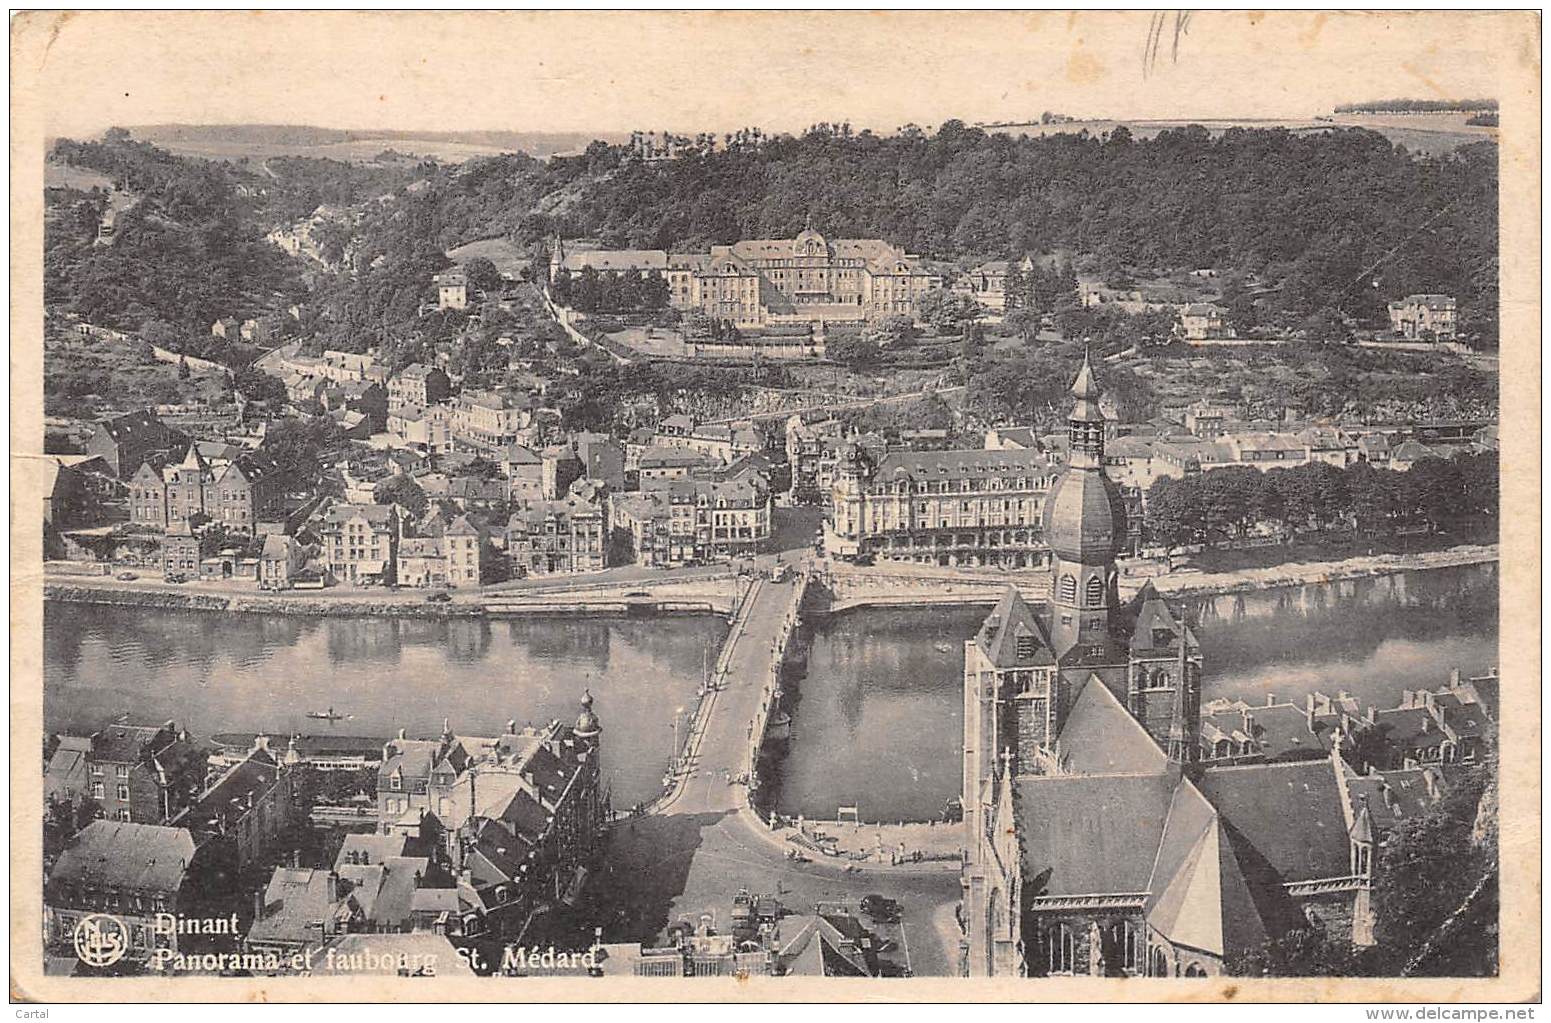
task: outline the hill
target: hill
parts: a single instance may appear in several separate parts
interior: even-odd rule
[[[407,156],[454,163],[477,157],[518,151],[541,157],[580,150],[599,136],[608,141],[624,141],[627,133],[555,133],[491,130],[452,132],[336,129],[302,125],[202,125],[166,124],[133,126],[128,129],[133,136],[178,155],[224,160],[260,160],[274,156],[306,156],[365,163],[388,151]]]

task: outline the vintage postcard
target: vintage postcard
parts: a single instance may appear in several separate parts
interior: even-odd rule
[[[33,12],[12,15],[12,337],[11,998],[26,1002],[436,1000],[1235,1001],[1526,1002],[1540,998],[1540,18],[1533,12],[665,12]]]

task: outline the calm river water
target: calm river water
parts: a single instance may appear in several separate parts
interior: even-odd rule
[[[714,659],[727,627],[717,618],[530,620],[315,619],[49,604],[45,614],[45,720],[51,731],[92,729],[127,711],[140,720],[177,720],[199,734],[241,730],[318,731],[329,727],[304,715],[331,706],[354,717],[332,727],[350,735],[435,734],[447,717],[455,731],[489,734],[506,723],[573,718],[583,689],[591,686],[605,729],[605,756],[617,807],[654,796],[671,753],[674,709],[692,704],[706,658]],[[978,628],[984,608],[855,610],[817,621],[806,676],[799,684],[792,742],[776,783],[776,806],[784,812],[829,818],[838,805],[857,805],[863,820],[932,819],[960,788],[962,642]],[[1497,664],[1497,568],[1484,564],[1220,598],[1192,603],[1206,665],[1205,696],[1301,698],[1310,689],[1347,690],[1370,702],[1391,703],[1402,688],[1440,685],[1454,666],[1473,674]]]
[[[984,608],[862,609],[819,620],[814,628],[806,678],[799,683],[791,746],[780,770],[774,805],[784,813],[831,818],[839,805],[856,805],[863,820],[929,819],[940,813],[946,800],[960,792],[962,641],[974,634],[986,612]],[[1497,568],[1495,564],[1405,573],[1349,582],[1288,588],[1189,602],[1203,649],[1205,697],[1301,699],[1310,690],[1347,691],[1381,705],[1397,703],[1400,689],[1442,685],[1453,667],[1477,674],[1497,665]]]
[[[692,705],[707,656],[714,661],[727,626],[713,615],[649,621],[628,619],[444,620],[233,615],[49,603],[45,609],[45,722],[53,731],[94,729],[127,711],[137,720],[176,720],[201,736],[223,731],[322,732],[387,738],[404,727],[410,735],[436,735],[446,717],[456,733],[493,734],[513,718],[520,724],[575,719],[583,689],[591,687],[605,731],[604,755],[617,807],[656,795],[672,751],[674,709]],[[331,707],[354,717],[331,726],[305,717],[307,712]]]

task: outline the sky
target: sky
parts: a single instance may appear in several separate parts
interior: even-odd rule
[[[1155,62],[1144,68],[1151,15],[1139,13],[744,13],[446,13],[98,12],[23,15],[13,34],[13,73],[39,72],[47,135],[85,136],[111,125],[170,123],[270,123],[366,129],[559,131],[724,130],[747,125],[782,132],[827,119],[886,132],[906,123],[1023,121],[1049,110],[1078,116],[1131,118],[1309,117],[1342,102],[1396,96],[1454,98],[1496,95],[1501,61],[1538,58],[1538,23],[1530,16],[1475,13],[1357,14],[1196,12],[1174,46],[1175,15],[1169,13]]]

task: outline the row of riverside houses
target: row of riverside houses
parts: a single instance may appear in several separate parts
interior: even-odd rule
[[[610,810],[600,771],[601,725],[587,694],[576,722],[519,730],[514,723],[496,738],[443,735],[426,741],[400,736],[378,747],[378,822],[374,834],[348,834],[331,863],[303,867],[296,782],[308,765],[294,741],[279,753],[259,734],[244,755],[227,748],[206,763],[204,746],[173,728],[114,725],[90,736],[60,737],[49,755],[45,775],[51,803],[63,803],[71,820],[82,810],[104,814],[100,782],[145,789],[150,797],[93,820],[45,850],[45,919],[51,971],[77,966],[68,953],[79,921],[96,912],[122,920],[128,934],[130,968],[153,968],[157,954],[240,950],[253,956],[252,972],[283,972],[292,954],[352,948],[362,934],[390,936],[372,947],[425,946],[445,954],[448,969],[459,959],[448,939],[488,938],[518,941],[542,932],[547,916],[575,902],[598,855]],[[168,934],[154,926],[159,913],[238,921],[215,937]]]
[[[785,426],[791,502],[826,505],[825,544],[829,554],[846,559],[869,557],[946,565],[998,565],[1015,568],[1043,566],[1050,556],[1040,523],[1045,498],[1069,456],[1066,438],[1020,426],[989,429],[982,450],[923,450],[893,446],[880,435],[850,433],[835,421],[807,422],[795,416]],[[1106,475],[1126,504],[1130,550],[1138,547],[1146,491],[1159,478],[1179,478],[1226,466],[1249,466],[1263,471],[1319,463],[1345,468],[1360,462],[1404,472],[1424,458],[1497,449],[1495,424],[1426,424],[1391,427],[1245,422],[1231,405],[1201,400],[1184,410],[1183,425],[1162,421],[1143,424],[1104,423]]]

